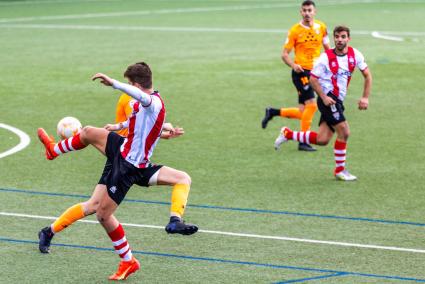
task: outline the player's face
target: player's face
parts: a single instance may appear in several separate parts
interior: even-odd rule
[[[309,24],[314,20],[314,17],[316,13],[316,10],[314,6],[312,5],[304,5],[303,7],[302,5],[300,12],[303,19],[303,22]]]
[[[350,39],[347,32],[345,31],[341,31],[343,32],[336,33],[334,34],[334,38],[335,46],[338,51],[343,51],[347,46]]]

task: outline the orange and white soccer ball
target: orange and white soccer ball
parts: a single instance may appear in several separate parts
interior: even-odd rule
[[[71,117],[64,117],[58,122],[57,127],[57,132],[58,136],[62,139],[66,139],[71,137],[81,131],[82,127],[81,123],[77,118]]]

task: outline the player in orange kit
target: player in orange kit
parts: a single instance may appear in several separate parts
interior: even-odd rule
[[[330,49],[326,25],[320,21],[313,19],[316,13],[315,2],[307,0],[302,3],[300,11],[302,18],[300,22],[291,27],[284,45],[281,56],[284,63],[292,68],[292,80],[298,92],[298,100],[299,104],[298,108],[282,108],[278,109],[269,107],[265,109],[265,116],[262,121],[262,129],[266,128],[269,121],[275,116],[279,116],[301,120],[301,130],[306,131],[310,129],[313,118],[317,108],[314,91],[310,85],[309,80],[314,61],[320,55],[321,45],[326,50]],[[299,142],[299,150],[304,151],[315,151],[315,149],[308,144]],[[295,58],[293,61],[290,57],[291,50],[295,48]]]

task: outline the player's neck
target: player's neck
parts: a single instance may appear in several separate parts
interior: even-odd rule
[[[348,47],[347,45],[344,49],[340,50],[336,48],[334,50],[335,54],[339,56],[343,56],[347,54],[348,52]]]
[[[154,89],[152,88],[147,89],[145,88],[140,88],[144,93],[148,94],[152,94],[154,91]]]
[[[311,21],[305,21],[304,18],[301,22],[302,25],[306,27],[312,27],[314,23],[314,19],[309,20]]]

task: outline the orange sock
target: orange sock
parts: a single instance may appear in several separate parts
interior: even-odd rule
[[[170,212],[171,216],[176,216],[181,217],[183,216],[187,201],[190,189],[190,185],[186,184],[175,184],[172,191],[171,202],[171,208]]]
[[[51,226],[53,233],[57,233],[61,231],[69,226],[78,220],[83,218],[84,217],[84,213],[83,208],[81,203],[74,205],[66,210]]]
[[[301,119],[302,115],[301,111],[297,108],[281,108],[280,111],[280,116],[283,117],[297,119]]]
[[[307,131],[310,129],[314,115],[317,109],[317,107],[316,103],[310,103],[305,105],[305,108],[302,114],[301,119],[301,131]]]

